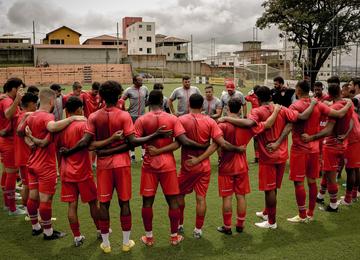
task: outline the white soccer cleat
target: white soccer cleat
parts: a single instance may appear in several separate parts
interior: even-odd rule
[[[203,233],[202,230],[200,230],[194,229],[193,233],[193,237],[197,239],[200,239],[201,238]]]
[[[260,228],[267,229],[276,229],[277,227],[277,223],[271,224],[267,221],[262,221],[264,222],[255,223],[255,227],[256,226]]]
[[[341,199],[337,201],[338,206],[339,205],[349,206],[352,204],[347,202],[346,202],[344,198],[341,198]]]
[[[10,216],[14,216],[25,215],[27,214],[26,211],[18,208],[16,210],[12,212],[13,211],[9,211],[8,215]]]
[[[16,192],[15,195],[15,200],[22,200],[21,194]]]
[[[298,215],[292,218],[287,218],[287,222],[288,221],[292,223],[308,223],[309,219],[306,217],[307,218],[302,218]]]
[[[259,211],[261,212],[256,212],[256,216],[263,219],[265,221],[269,220],[268,219],[268,215],[265,215],[264,216],[263,211]]]

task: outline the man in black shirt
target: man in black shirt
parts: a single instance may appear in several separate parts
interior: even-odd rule
[[[279,76],[274,78],[274,87],[271,91],[272,100],[275,104],[279,104],[283,106],[288,107],[292,104],[294,97],[295,89],[291,89],[285,86],[284,83],[284,79]]]

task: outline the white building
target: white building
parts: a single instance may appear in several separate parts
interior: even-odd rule
[[[213,56],[207,57],[203,62],[211,66],[222,67],[232,67],[235,65],[236,67],[243,66],[249,63],[250,62],[245,61],[241,61],[238,57],[239,56],[234,55],[233,56],[231,52],[219,52],[215,55],[217,56]]]
[[[166,60],[171,61],[184,61],[188,60],[188,45],[189,41],[184,39],[179,38],[160,34],[156,34],[156,54],[161,55],[166,55]]]
[[[126,28],[126,35],[128,42],[128,55],[152,55],[156,54],[155,43],[155,22],[137,22]]]

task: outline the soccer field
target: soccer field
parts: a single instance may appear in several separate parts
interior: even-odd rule
[[[241,259],[358,259],[360,255],[359,243],[360,237],[359,217],[360,213],[360,202],[354,204],[348,208],[342,206],[338,213],[329,213],[316,209],[315,214],[315,220],[308,224],[295,224],[286,222],[286,218],[295,216],[297,212],[293,184],[288,179],[288,166],[283,181],[283,186],[278,193],[277,217],[278,229],[274,230],[257,229],[253,224],[259,220],[254,213],[264,208],[264,194],[258,190],[257,164],[252,163],[254,159],[253,145],[251,141],[247,151],[252,192],[247,197],[248,206],[244,232],[240,234],[235,233],[231,236],[226,236],[216,231],[216,227],[222,225],[221,202],[217,189],[217,155],[211,156],[212,175],[207,197],[207,203],[208,209],[203,230],[203,238],[197,240],[192,237],[192,233],[195,223],[195,198],[194,193],[186,197],[185,220],[185,239],[177,248],[169,245],[169,229],[168,208],[160,187],[154,205],[153,231],[155,238],[155,245],[151,248],[146,247],[138,240],[144,232],[141,216],[141,210],[142,200],[139,194],[141,167],[141,161],[132,164],[133,187],[133,197],[131,201],[132,217],[132,238],[137,244],[130,253],[121,253],[121,232],[119,218],[119,208],[114,194],[111,208],[111,226],[113,233],[109,236],[113,251],[108,255],[104,255],[99,247],[100,241],[96,239],[96,230],[90,216],[88,206],[83,204],[79,206],[80,229],[86,237],[85,243],[79,248],[74,248],[72,234],[67,219],[67,203],[60,203],[60,185],[57,186],[57,193],[54,198],[53,215],[58,220],[54,222],[54,228],[66,232],[68,236],[56,241],[43,241],[42,236],[32,238],[30,223],[24,221],[24,217],[9,217],[5,211],[0,211],[0,259],[96,259],[100,258],[115,259]],[[345,189],[341,185],[345,180],[345,172],[339,182],[339,196],[345,194]],[[165,96],[169,95],[175,84],[165,85]],[[180,167],[180,153],[176,150],[177,166]],[[216,87],[216,96],[220,95],[222,88]],[[237,218],[233,213],[233,224]],[[137,148],[137,160],[140,152]],[[242,92],[247,94],[248,88]]]

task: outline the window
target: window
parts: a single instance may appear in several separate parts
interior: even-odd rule
[[[142,52],[143,50],[143,48],[139,48],[139,51]]]
[[[142,40],[144,38],[141,36],[139,36],[139,40]]]
[[[152,53],[152,48],[147,48],[147,53],[150,54]]]
[[[67,37],[71,37],[70,36],[68,33]]]
[[[139,28],[142,28],[142,24],[139,24]]]
[[[330,64],[327,64],[327,67],[330,68]]]
[[[151,31],[152,29],[151,25],[147,25],[146,28],[147,31]]]
[[[222,62],[222,65],[226,66],[226,62]]]
[[[180,45],[175,48],[179,51],[181,50],[181,46]]]
[[[56,44],[61,45],[59,44],[64,44],[64,40],[62,39],[63,40],[57,39],[51,39],[50,42],[50,44]]]
[[[167,53],[167,56],[170,56],[170,53]]]
[[[327,76],[330,76],[330,73],[328,73]]]
[[[152,38],[153,37],[149,36],[146,38],[147,42],[152,42]]]
[[[234,62],[229,62],[229,66],[234,66]]]

